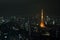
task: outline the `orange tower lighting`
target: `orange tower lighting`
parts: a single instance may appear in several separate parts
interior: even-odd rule
[[[41,17],[40,26],[41,28],[45,28],[44,20],[43,9],[41,11]]]

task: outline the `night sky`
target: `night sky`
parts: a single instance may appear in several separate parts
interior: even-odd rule
[[[42,7],[44,10],[44,14],[50,16],[60,16],[59,12],[60,14],[59,9],[60,9],[59,5],[59,1],[57,0],[0,0],[0,16],[27,16],[36,15],[40,14]]]

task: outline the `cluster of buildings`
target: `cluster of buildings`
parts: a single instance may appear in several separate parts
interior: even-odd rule
[[[44,15],[43,15],[43,9],[40,17],[36,17],[36,16],[25,16],[23,17],[23,16],[19,16],[18,18],[17,16],[5,17],[5,16],[0,17],[0,38],[1,40],[9,40],[10,39],[10,40],[29,40],[30,39],[31,40],[32,38],[31,38],[31,34],[35,34],[35,33],[42,33],[41,35],[45,35],[44,33],[47,33],[46,35],[48,35],[49,36],[48,32],[49,33],[49,31],[52,33],[55,34],[55,33],[53,33],[54,32],[56,31],[56,37],[57,37],[57,32],[58,30],[56,31],[55,25],[60,25],[60,19],[59,18],[53,18],[53,17],[46,16],[44,17]],[[47,27],[48,29],[43,29],[42,31],[41,27],[44,27],[44,26]],[[54,36],[51,34],[52,36]],[[41,25],[40,25],[41,22]],[[52,31],[49,30],[52,30]],[[52,26],[51,26],[52,25]],[[53,28],[54,27],[54,28]],[[54,30],[54,31],[53,30]],[[52,32],[53,31],[53,32]],[[40,35],[40,34],[39,34]],[[55,35],[54,35],[55,36]]]
[[[15,30],[16,31],[16,30],[19,30],[22,29],[29,33],[28,34],[30,34],[31,32],[39,32],[37,31],[39,27],[40,24],[40,17],[36,18],[36,17],[16,17],[16,16],[11,16],[11,17],[0,17],[0,27],[1,27],[0,33],[2,32],[1,30],[3,30],[3,32],[7,31],[7,30],[4,30],[5,27],[7,26],[3,26],[2,28],[1,25],[3,24],[3,25],[6,25],[7,24],[8,26],[12,28],[8,28],[12,30]],[[56,18],[56,19],[52,18],[48,16],[45,17],[44,21],[45,25],[60,25],[58,21],[59,19]],[[11,23],[11,26],[9,26],[9,22],[13,22]],[[21,36],[18,36],[21,37],[22,39],[25,40],[23,39],[24,37],[23,38]],[[8,33],[4,33],[4,35]],[[6,36],[5,38],[7,38]],[[28,40],[28,38],[26,40]],[[1,37],[1,34],[0,34]],[[13,24],[13,25],[12,25]],[[17,24],[17,25],[16,24]],[[12,27],[11,27],[12,26]],[[20,35],[20,34],[19,35]],[[26,34],[25,34],[26,35]],[[28,35],[29,36],[29,35]]]
[[[13,20],[17,21],[21,21],[25,22],[29,21],[33,23],[33,22],[37,22],[39,25],[40,20],[40,17],[36,18],[35,16],[33,17],[20,17],[13,16],[9,17],[0,17],[0,24],[4,22],[8,22],[12,20],[13,22]],[[53,24],[51,25],[58,24],[56,25],[60,24],[60,19],[59,18],[55,18],[47,16],[44,18],[45,25],[46,23],[46,25],[49,24]]]

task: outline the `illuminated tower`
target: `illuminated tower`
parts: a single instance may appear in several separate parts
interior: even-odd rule
[[[40,26],[41,28],[45,28],[44,19],[43,8],[41,11],[41,17]]]

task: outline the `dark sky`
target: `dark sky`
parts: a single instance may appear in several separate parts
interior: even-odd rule
[[[21,15],[25,16],[23,15],[28,16],[35,15],[39,14],[42,8],[44,9],[44,13],[47,15],[52,16],[60,16],[59,11],[60,7],[59,6],[59,1],[57,0],[0,0],[0,16],[21,16]]]

